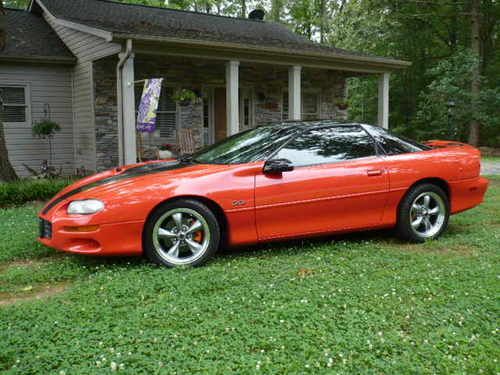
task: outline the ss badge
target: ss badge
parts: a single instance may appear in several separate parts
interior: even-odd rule
[[[235,208],[236,207],[242,206],[246,204],[246,201],[244,200],[236,200],[232,202],[232,204]]]

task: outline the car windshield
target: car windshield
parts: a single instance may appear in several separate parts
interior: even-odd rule
[[[264,160],[276,150],[298,130],[292,127],[263,126],[236,134],[224,140],[206,148],[194,154],[190,157],[191,161],[204,164],[233,164],[246,163],[260,160]]]

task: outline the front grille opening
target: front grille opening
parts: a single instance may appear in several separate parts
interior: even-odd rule
[[[39,236],[40,238],[44,238],[51,239],[52,237],[52,224],[48,221],[44,219],[40,218],[39,221]]]

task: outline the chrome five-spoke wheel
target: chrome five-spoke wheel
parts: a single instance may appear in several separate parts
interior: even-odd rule
[[[206,220],[197,212],[188,208],[176,208],[167,212],[159,218],[155,225],[153,232],[153,239],[154,245],[160,256],[169,262],[178,265],[191,263],[201,256],[207,249],[210,239],[210,232]]]
[[[446,207],[442,198],[436,192],[423,192],[415,198],[411,207],[410,214],[411,226],[413,230],[418,235],[425,238],[430,238],[436,235],[441,229],[445,221],[446,213]]]
[[[447,227],[450,212],[448,196],[442,187],[429,183],[422,183],[411,188],[403,198],[398,209],[398,217],[396,229],[399,236],[403,239],[414,242],[422,242],[431,239],[437,238]]]
[[[216,217],[203,203],[193,200],[182,200],[170,203],[166,203],[158,207],[153,213],[145,226],[144,249],[147,256],[156,263],[172,267],[184,265],[199,265],[206,261],[218,248],[220,236],[220,230]]]

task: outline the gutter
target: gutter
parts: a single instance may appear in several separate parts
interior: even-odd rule
[[[19,62],[36,63],[51,64],[51,65],[55,64],[64,65],[75,65],[77,61],[76,58],[66,57],[42,56],[18,56],[0,55],[0,61],[11,62]]]
[[[187,45],[204,47],[225,48],[233,50],[238,50],[259,53],[265,53],[306,58],[319,58],[341,60],[347,62],[369,63],[393,69],[402,69],[412,65],[410,61],[389,58],[359,55],[350,53],[335,53],[334,51],[308,50],[301,49],[297,50],[278,47],[264,47],[260,46],[244,45],[237,43],[222,42],[161,36],[147,36],[140,34],[131,34],[113,33],[113,39],[133,39],[137,41],[175,43]]]
[[[132,39],[127,39],[125,46],[125,51],[119,54],[119,60],[117,64],[116,72],[117,76],[117,111],[118,131],[118,135],[119,161],[120,165],[124,165],[124,149],[123,140],[124,136],[123,117],[123,98],[122,77],[122,73],[123,67],[125,63],[132,54]]]

